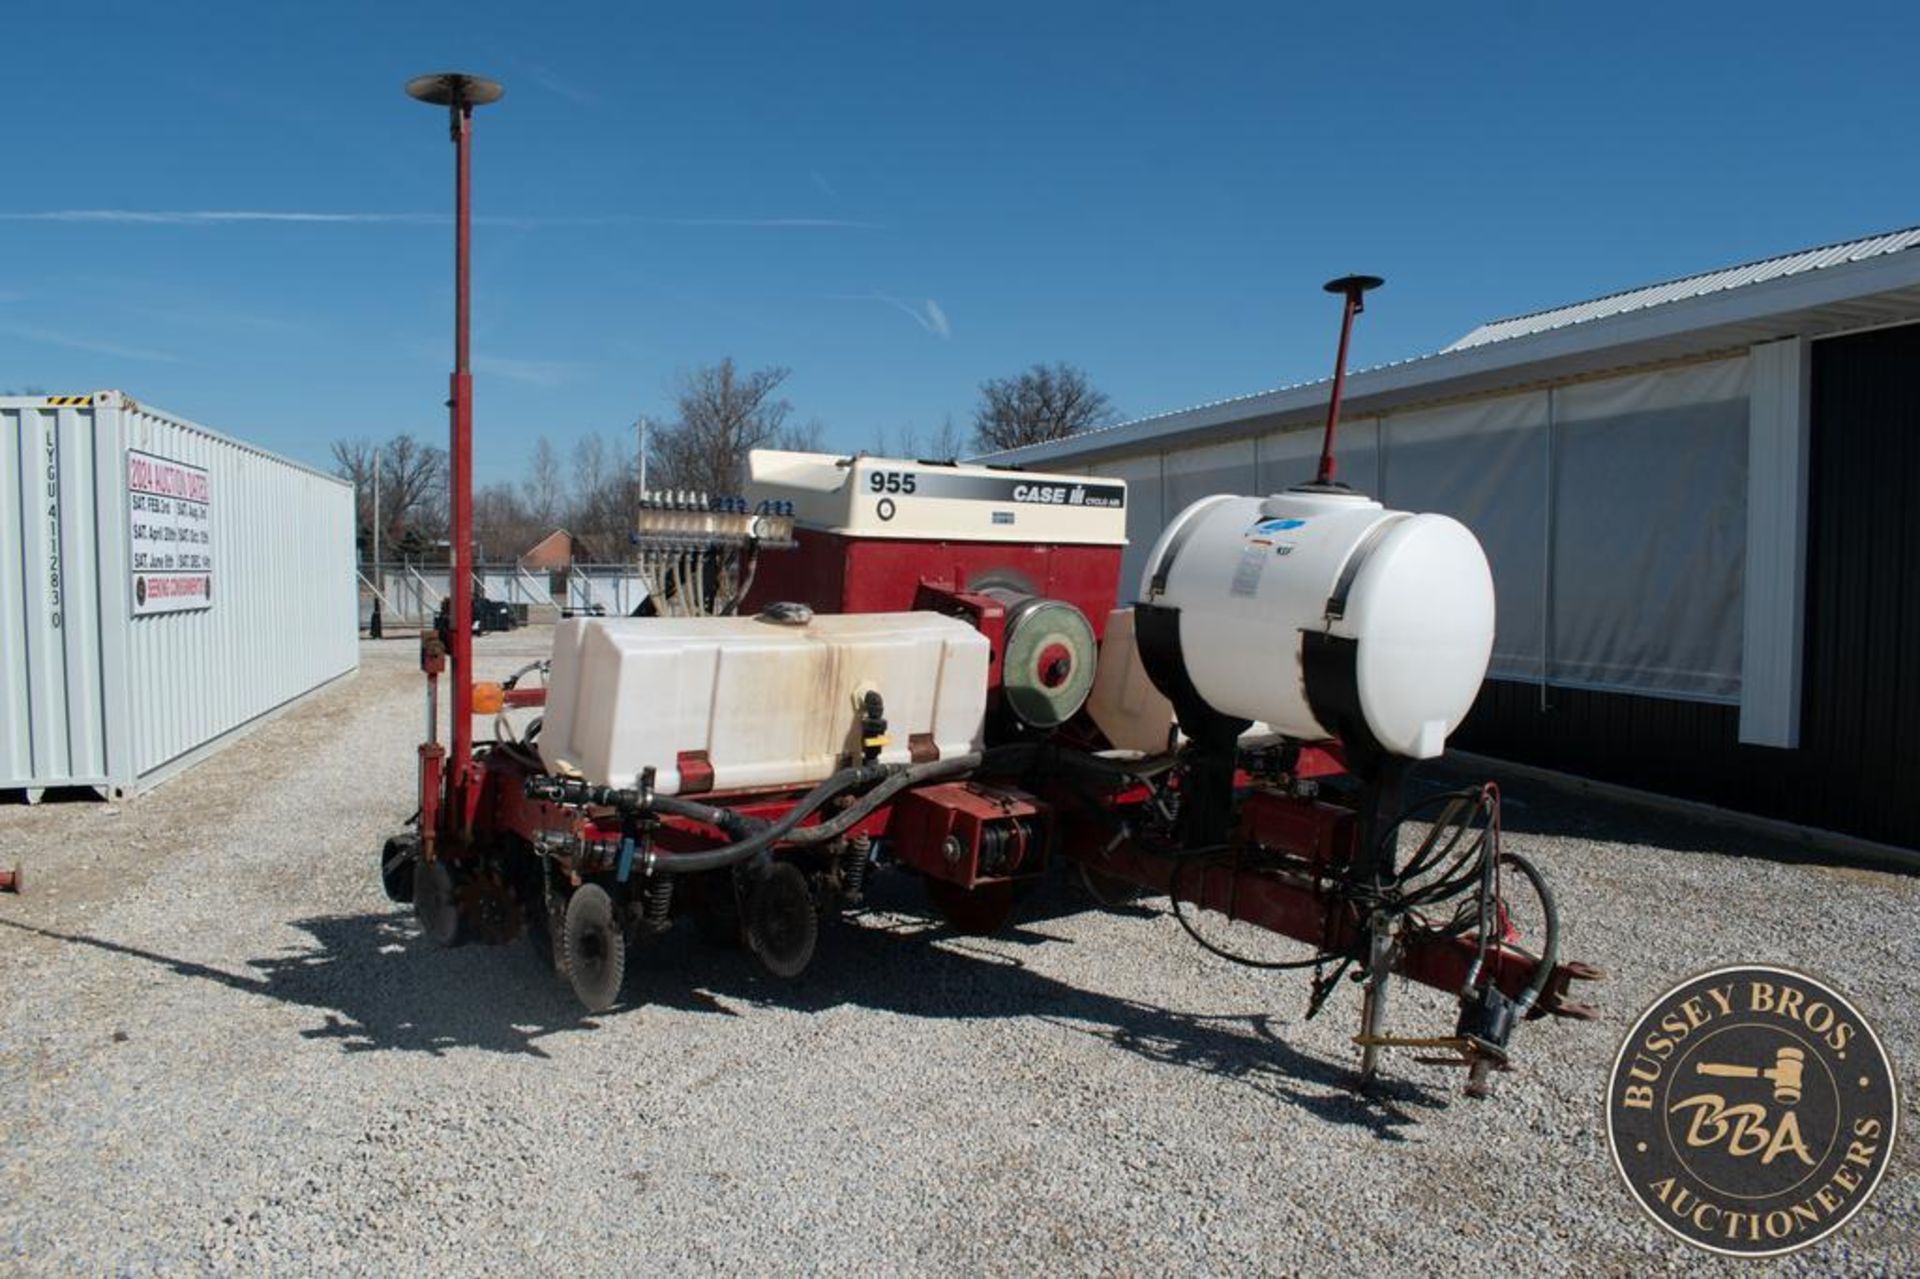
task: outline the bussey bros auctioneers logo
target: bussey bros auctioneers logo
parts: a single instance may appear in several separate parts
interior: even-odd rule
[[[1616,1164],[1635,1198],[1664,1228],[1703,1248],[1731,1255],[1770,1256],[1802,1248],[1840,1228],[1870,1197],[1887,1165],[1897,1125],[1896,1083],[1890,1063],[1873,1029],[1841,995],[1804,974],[1765,965],[1720,969],[1691,979],[1657,999],[1627,1035],[1612,1071],[1607,1101],[1608,1130]]]

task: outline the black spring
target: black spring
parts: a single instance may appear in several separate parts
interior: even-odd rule
[[[643,925],[650,932],[664,932],[670,925],[670,914],[673,892],[673,875],[659,874],[652,877],[647,884],[643,902]]]
[[[870,865],[871,838],[864,834],[847,839],[840,861],[843,900],[848,904],[856,905],[863,901],[864,889]]]

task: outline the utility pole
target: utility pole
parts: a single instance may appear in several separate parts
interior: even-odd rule
[[[647,466],[647,443],[650,423],[648,417],[642,413],[637,419],[635,424],[638,440],[638,483],[639,491],[643,498],[646,492]]]
[[[373,453],[372,482],[373,563],[375,588],[376,594],[381,591],[383,586],[381,578],[381,535],[380,490],[381,450],[377,445]]]

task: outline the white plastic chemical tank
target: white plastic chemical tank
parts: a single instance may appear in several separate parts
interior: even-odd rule
[[[1387,511],[1373,499],[1343,491],[1295,490],[1267,497],[1212,496],[1190,505],[1168,525],[1149,555],[1141,590],[1141,604],[1178,611],[1178,657],[1195,692],[1221,715],[1268,722],[1277,732],[1302,740],[1367,738],[1391,754],[1415,758],[1435,757],[1473,703],[1488,665],[1494,631],[1494,594],[1488,562],[1472,532],[1448,516]]]
[[[555,630],[546,706],[537,746],[548,769],[600,785],[633,786],[644,768],[653,767],[658,792],[672,795],[689,789],[681,764],[697,754],[710,788],[718,791],[808,784],[826,777],[861,755],[860,705],[867,690],[881,693],[888,729],[883,764],[952,757],[978,749],[982,738],[990,647],[984,635],[960,620],[928,612],[819,616],[792,624],[756,617],[570,619]]]

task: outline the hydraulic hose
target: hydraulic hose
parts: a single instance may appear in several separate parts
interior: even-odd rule
[[[736,837],[735,842],[717,848],[688,853],[661,853],[656,861],[659,869],[672,873],[694,873],[728,867],[752,859],[781,842],[810,846],[836,838],[908,786],[975,768],[982,762],[978,752],[910,766],[861,766],[840,772],[822,782],[777,821],[768,823],[722,809],[669,796],[653,796],[651,811],[702,821]],[[878,776],[885,779],[833,818],[797,831],[799,823],[836,795]]]
[[[1543,993],[1557,963],[1559,935],[1559,923],[1555,901],[1543,875],[1528,859],[1518,853],[1502,853],[1502,860],[1518,869],[1532,884],[1542,906],[1544,940],[1532,980],[1518,999],[1514,1015],[1516,1021],[1526,1016]]]

